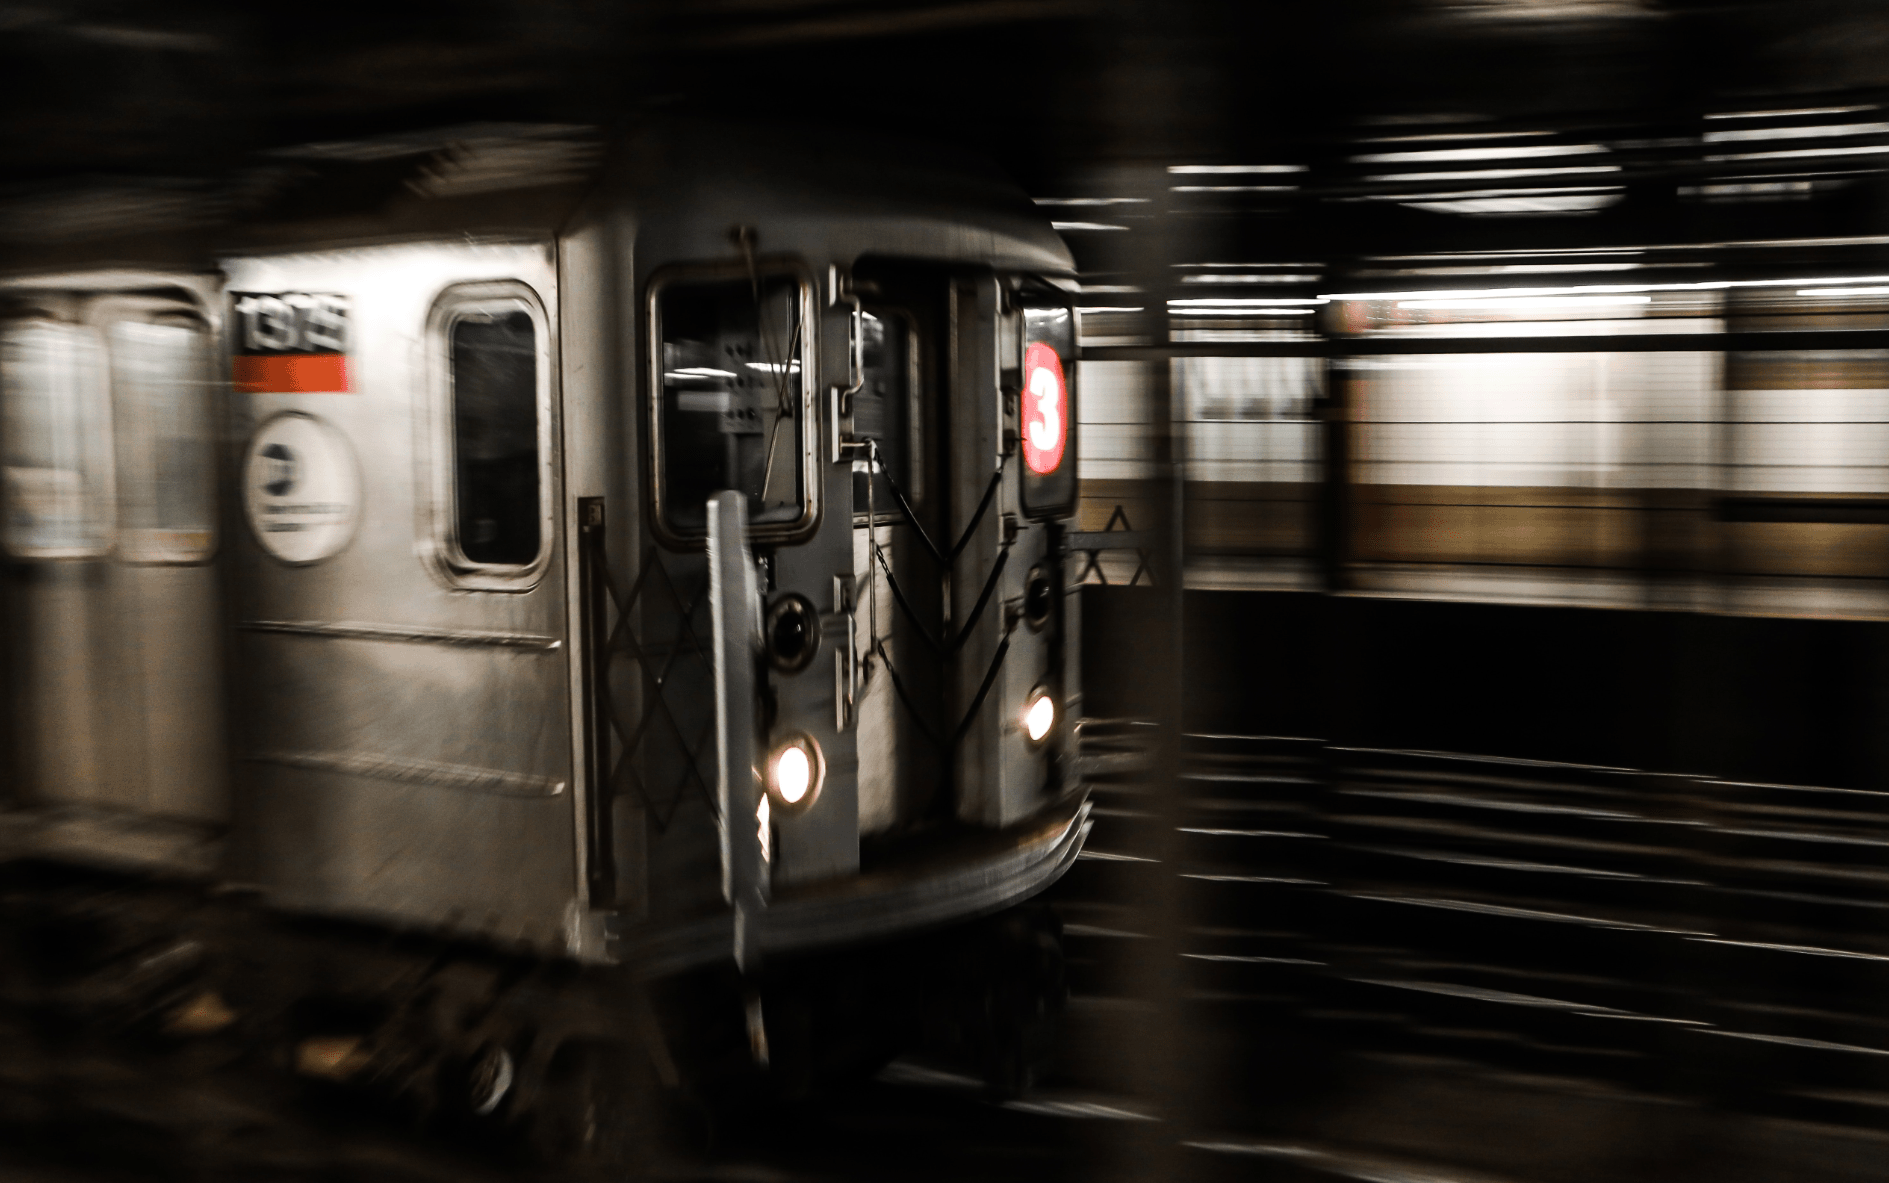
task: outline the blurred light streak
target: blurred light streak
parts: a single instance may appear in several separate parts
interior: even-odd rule
[[[1314,282],[1319,278],[1317,274],[1304,274],[1282,273],[1273,275],[1227,274],[1190,275],[1181,277],[1182,284],[1277,284],[1307,282]]]
[[[1620,165],[1592,165],[1579,167],[1464,170],[1424,173],[1405,173],[1369,175],[1363,179],[1368,182],[1406,182],[1436,180],[1456,181],[1478,179],[1508,179],[1520,177],[1562,175],[1588,175],[1623,171]]]
[[[1169,166],[1167,171],[1172,174],[1217,175],[1263,174],[1295,173],[1309,171],[1306,165],[1288,164],[1290,165],[1183,165]]]
[[[1073,1118],[1131,1121],[1152,1121],[1160,1119],[1152,1115],[1089,1101],[1073,1100],[1011,1100],[1003,1103],[1002,1107],[1012,1111],[1049,1116]]]
[[[1889,245],[1889,235],[1860,235],[1850,236],[1763,240],[1744,240],[1721,243],[1693,244],[1675,244],[1674,249],[1761,248],[1790,248],[1862,245]]]
[[[1597,186],[1568,186],[1517,188],[1489,188],[1431,193],[1382,193],[1336,198],[1340,202],[1404,202],[1461,200],[1506,197],[1528,197],[1581,194],[1588,195],[1618,193],[1623,190],[1617,185]]]
[[[1428,142],[1445,141],[1507,139],[1538,137],[1553,134],[1548,131],[1513,131],[1509,132],[1457,132],[1394,136],[1375,136],[1363,138],[1358,142],[1379,143]]]
[[[1846,114],[1880,109],[1880,104],[1862,104],[1858,105],[1738,112],[1706,113],[1703,118],[1709,120],[1798,117],[1805,116]]]
[[[1360,155],[1349,158],[1353,163],[1436,163],[1461,160],[1513,159],[1601,154],[1609,150],[1598,144],[1577,145],[1531,145],[1508,147],[1498,146],[1423,150]]]
[[[1229,314],[1246,313],[1251,314],[1253,310],[1216,304],[1214,305],[1181,310],[1197,313],[1224,313]],[[1310,315],[1316,310],[1309,308],[1270,308],[1262,311],[1257,315],[1272,316],[1299,315]],[[1169,307],[1172,311],[1178,302],[1170,301]]]
[[[1811,288],[1798,290],[1795,294],[1803,297],[1852,296],[1862,296],[1889,295],[1889,286],[1867,286],[1863,287],[1835,288]]]
[[[1717,155],[1707,155],[1704,160],[1713,163],[1754,160],[1799,159],[1889,153],[1889,145],[1864,145],[1828,148],[1814,148]]]
[[[1515,256],[1544,257],[1605,255],[1609,256],[1645,254],[1649,247],[1574,247],[1569,248],[1519,249],[1475,251],[1460,253],[1439,252],[1414,255],[1382,255],[1364,256],[1367,262],[1384,262],[1496,259]]]
[[[1214,306],[1260,307],[1317,305],[1328,302],[1328,297],[1286,298],[1201,298],[1173,299],[1169,301],[1170,307]]]
[[[1253,271],[1267,269],[1318,270],[1322,265],[1316,262],[1200,262],[1198,263],[1175,263],[1170,265],[1175,269],[1188,270],[1232,270]]]
[[[1451,275],[1522,275],[1585,272],[1640,270],[1652,268],[1654,264],[1633,262],[1629,263],[1572,263],[1467,265],[1371,270],[1356,273],[1377,276],[1410,275],[1446,276]],[[1710,266],[1704,262],[1660,263],[1660,268]]]
[[[1619,193],[1597,193],[1599,194],[1527,197],[1521,196],[1448,200],[1422,200],[1405,202],[1409,207],[1439,212],[1468,215],[1591,214],[1617,203],[1624,196]]]
[[[1651,303],[1651,295],[1608,295],[1600,296],[1434,299],[1399,301],[1399,308],[1438,309],[1534,310],[1553,308],[1576,309],[1601,306],[1643,306]]]
[[[1689,283],[1616,285],[1581,285],[1503,289],[1356,292],[1352,293],[1320,293],[1321,300],[1402,300],[1427,298],[1444,299],[1457,298],[1461,299],[1679,291],[1701,291],[1756,287],[1786,287],[1889,282],[1889,275],[1849,277],[1825,277],[1737,281],[1718,280]]]
[[[1746,202],[1792,200],[1807,200],[1820,189],[1832,187],[1828,185],[1819,186],[1807,180],[1754,183],[1716,184],[1701,186],[1681,186],[1678,191],[1680,197],[1701,197],[1710,202]]]
[[[1193,185],[1171,186],[1169,191],[1186,193],[1235,192],[1295,192],[1298,186],[1282,185],[1223,185],[1215,186]]]
[[[1088,222],[1052,222],[1052,228],[1057,231],[1124,231],[1129,230],[1128,226]]]
[[[1703,138],[1706,143],[1715,142],[1834,137],[1889,133],[1889,123],[1872,123],[1821,125],[1802,127],[1743,128],[1705,132]]]
[[[1443,13],[1458,20],[1493,23],[1509,21],[1551,22],[1654,17],[1658,15],[1639,0],[1456,0],[1441,6]]]

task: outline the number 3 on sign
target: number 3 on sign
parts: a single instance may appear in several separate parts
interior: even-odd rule
[[[1059,467],[1065,447],[1067,420],[1066,386],[1060,357],[1050,345],[1041,342],[1029,345],[1025,358],[1023,437],[1025,460],[1031,471],[1040,474],[1051,474]]]

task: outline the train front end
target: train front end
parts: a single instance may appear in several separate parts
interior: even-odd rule
[[[612,957],[649,977],[720,967],[758,994],[752,1039],[771,1026],[810,1030],[809,1048],[847,1043],[832,1027],[889,1031],[955,1005],[939,995],[940,964],[1023,967],[1022,1006],[1041,1012],[1060,989],[1052,920],[1014,911],[1073,864],[1088,824],[1072,726],[1081,713],[1077,603],[1063,571],[1062,528],[1076,506],[1076,333],[1067,250],[1020,195],[978,175],[892,160],[846,184],[806,177],[808,163],[758,145],[733,168],[726,150],[640,175],[631,248],[637,402],[619,426],[639,462],[628,516],[602,495],[582,503],[591,731],[589,881]],[[962,987],[985,992],[991,975],[978,971]]]

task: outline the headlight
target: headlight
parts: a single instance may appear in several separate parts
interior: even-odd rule
[[[774,748],[768,759],[766,784],[767,792],[775,808],[786,814],[798,814],[810,808],[818,796],[824,778],[824,761],[819,745],[812,737],[802,733],[791,737]]]
[[[1022,725],[1025,734],[1032,743],[1042,743],[1053,729],[1056,721],[1056,706],[1054,700],[1046,690],[1038,689],[1032,693],[1022,714]]]

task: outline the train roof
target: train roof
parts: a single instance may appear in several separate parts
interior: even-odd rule
[[[227,191],[200,179],[133,177],[79,177],[55,183],[12,187],[0,192],[0,277],[8,281],[58,273],[91,274],[102,287],[117,288],[148,281],[149,272],[208,273],[214,269],[213,244],[232,207]]]
[[[272,152],[245,171],[235,186],[236,211],[222,242],[223,253],[241,254],[418,240],[445,235],[500,239],[546,237],[561,228],[596,183],[606,144],[598,130],[584,125],[479,124],[355,140],[314,143]]]
[[[724,255],[733,224],[763,225],[762,249],[813,252],[836,261],[878,252],[941,260],[976,259],[996,266],[1065,275],[1075,270],[1067,248],[1021,189],[980,159],[906,143],[814,131],[801,124],[777,127],[678,120],[640,124],[616,135],[585,125],[486,124],[352,141],[313,144],[272,153],[236,184],[224,254],[245,254],[419,240],[447,235],[483,239],[550,237],[570,225],[582,210],[620,205],[634,221],[639,239],[682,254]]]
[[[724,255],[732,225],[760,223],[760,250],[797,250],[835,261],[850,261],[866,254],[893,254],[909,258],[981,261],[1000,268],[1073,276],[1074,259],[1045,217],[1020,188],[983,159],[930,146],[850,133],[813,134],[787,126],[675,123],[646,127],[626,142],[620,177],[644,242],[659,236],[665,249],[680,256]]]

